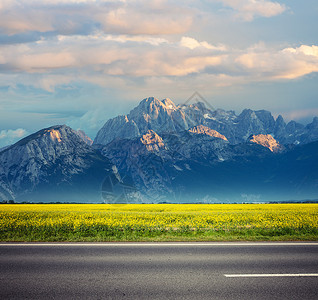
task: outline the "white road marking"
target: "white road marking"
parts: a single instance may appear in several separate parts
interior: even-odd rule
[[[27,242],[23,243],[19,242],[14,243],[10,242],[4,242],[0,243],[0,247],[4,247],[8,246],[13,247],[15,246],[19,247],[23,246],[27,247],[34,246],[38,247],[41,246],[48,247],[46,246],[69,247],[186,247],[191,246],[195,247],[200,246],[216,247],[223,246],[283,246],[318,246],[318,242],[254,242],[256,243],[250,242],[230,242],[226,243],[210,242],[173,242],[169,243],[165,242],[142,243],[144,242],[135,243],[111,242],[89,243],[59,242],[54,243],[50,242],[45,243],[41,242]]]
[[[246,277],[318,277],[318,273],[300,274],[290,274],[286,273],[288,274],[224,274],[224,276],[229,278]]]

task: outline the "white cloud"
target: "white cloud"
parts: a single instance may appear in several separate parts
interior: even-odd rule
[[[26,130],[21,128],[19,128],[15,130],[10,129],[8,130],[1,130],[0,133],[0,147],[2,147],[7,146],[16,142],[27,135],[28,134]]]
[[[191,49],[195,49],[199,47],[202,47],[211,50],[225,51],[226,49],[226,47],[224,45],[214,46],[205,41],[201,42],[200,42],[193,38],[189,37],[182,37],[180,43],[181,46],[184,47]]]
[[[231,8],[236,11],[236,15],[240,18],[246,21],[252,21],[255,17],[259,16],[264,17],[271,17],[279,15],[283,13],[287,9],[285,5],[276,2],[265,0],[219,0],[226,6]]]
[[[107,36],[94,37],[96,36],[66,38],[60,39],[58,43],[42,42],[39,46],[32,48],[23,45],[17,46],[7,46],[0,48],[2,53],[1,60],[2,66],[6,71],[35,73],[46,75],[47,79],[39,82],[51,92],[54,88],[54,82],[62,84],[96,75],[127,76],[133,77],[150,76],[185,76],[192,73],[207,72],[213,72],[217,74],[226,74],[231,76],[237,73],[256,76],[259,80],[277,79],[282,78],[291,79],[300,77],[318,71],[318,46],[302,45],[296,48],[289,48],[281,49],[269,48],[262,44],[243,50],[223,46],[215,47],[205,42],[199,42],[193,38],[183,36],[179,42],[170,42],[161,38],[156,42],[149,42],[147,38],[133,39],[122,37],[118,39]],[[69,78],[73,75],[73,80]]]
[[[304,45],[299,46],[301,47],[295,48],[287,48],[282,51],[287,52],[285,53],[289,52],[293,54],[303,54],[309,56],[313,56],[317,58],[318,58],[318,46],[312,45],[313,46]]]
[[[137,78],[156,77],[184,77],[188,76],[210,74],[217,76],[217,84],[228,85],[234,82],[245,82],[293,79],[318,71],[318,45],[302,45],[293,48],[287,47],[282,49],[269,47],[263,42],[246,49],[232,48],[227,45],[216,45],[187,36],[182,36],[177,40],[170,40],[165,37],[142,35],[113,35],[96,32],[86,36],[80,35],[66,36],[60,35],[55,39],[45,39],[34,44],[20,44],[0,46],[0,73],[13,76],[10,84],[11,88],[20,83],[53,92],[56,86],[66,86],[76,82],[88,82],[105,87],[124,87],[126,82],[134,82]],[[223,82],[218,82],[221,77]]]
[[[71,37],[60,39],[58,43],[43,42],[36,47],[32,48],[21,45],[8,46],[2,47],[2,63],[6,71],[9,70],[17,72],[23,72],[45,74],[53,73],[59,70],[63,70],[63,78],[67,75],[67,71],[74,73],[76,77],[83,76],[84,72],[93,74],[97,72],[115,76],[131,76],[135,77],[146,76],[183,76],[192,73],[196,73],[209,66],[219,65],[224,58],[224,54],[220,55],[215,53],[215,47],[203,42],[203,46],[196,49],[183,46],[185,39],[175,43],[160,39],[159,40],[153,39],[149,43],[149,39],[116,39],[110,39],[108,36],[97,39],[93,36],[79,38],[75,37]],[[48,90],[52,90],[51,84],[47,84]],[[191,41],[196,41],[190,38],[186,38]],[[128,43],[124,47],[122,43]],[[78,70],[75,72],[71,70]]]
[[[237,64],[242,66],[246,72],[256,75],[260,80],[287,79],[295,79],[314,72],[318,72],[318,47],[314,45],[312,46],[302,45],[297,48],[287,48],[277,51],[269,49],[260,49],[256,50],[252,48],[245,53],[237,57],[235,61]]]
[[[193,10],[183,3],[174,4],[164,1],[74,1],[76,0],[69,1],[65,0],[61,1],[13,1],[1,2],[0,11],[0,25],[1,31],[11,35],[30,31],[55,33],[68,35],[71,34],[84,34],[91,33],[100,28],[106,33],[113,34],[141,34],[154,35],[165,34],[169,35],[174,34],[184,33],[192,26],[194,15]]]

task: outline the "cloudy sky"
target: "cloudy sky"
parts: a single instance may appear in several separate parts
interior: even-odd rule
[[[245,108],[270,110],[276,116],[281,113],[286,120],[294,119],[304,123],[310,122],[313,116],[318,116],[318,0],[277,0],[180,0],[168,1],[108,0],[0,0],[0,147],[14,142],[18,139],[42,128],[57,124],[67,124],[76,129],[82,128],[92,138],[107,119],[120,114],[126,114],[144,98],[152,96],[162,99],[167,97],[180,104],[186,101],[194,91],[198,91],[215,108],[233,109],[238,113]]]

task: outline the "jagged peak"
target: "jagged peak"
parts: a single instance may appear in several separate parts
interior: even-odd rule
[[[168,110],[175,110],[177,107],[173,101],[171,99],[167,98],[160,100],[154,97],[149,97],[142,100],[137,107],[138,110],[141,109],[144,111],[151,111],[155,108],[153,107],[162,108]],[[135,110],[134,108],[133,111]]]
[[[284,122],[284,120],[282,116],[283,115],[278,115],[277,119],[276,117],[276,122]]]
[[[154,97],[149,97],[144,99],[139,103],[138,107],[148,107],[152,105],[161,106],[165,106],[160,100]]]
[[[248,108],[244,109],[243,110],[240,115],[249,115],[253,113],[254,111],[250,109],[246,109]]]
[[[227,141],[227,139],[226,137],[215,130],[212,129],[206,126],[202,125],[198,125],[188,130],[189,132],[197,134],[202,134],[207,135],[213,137],[220,138],[226,141]]]
[[[240,116],[255,115],[253,114],[258,115],[267,115],[271,116],[271,112],[266,110],[255,110],[249,109],[245,109],[241,112]]]
[[[175,110],[177,107],[173,101],[169,98],[166,98],[161,101],[164,105],[165,105],[167,109],[171,109]]]
[[[283,146],[269,134],[259,134],[257,135],[252,135],[248,138],[249,142],[255,143],[267,148],[271,151],[274,152],[281,152],[279,151],[283,150]]]
[[[293,120],[289,122],[286,126],[286,128],[287,132],[294,131],[301,129],[303,129],[305,126],[304,125]]]
[[[271,115],[271,112],[267,110],[262,109],[260,110],[256,110],[255,112],[259,114],[266,114]]]
[[[312,123],[308,124],[306,127],[309,129],[314,129],[318,128],[318,117],[314,117]]]
[[[203,102],[197,101],[199,102],[196,102],[187,106],[190,108],[196,109],[202,111],[208,110],[207,109],[205,103]]]

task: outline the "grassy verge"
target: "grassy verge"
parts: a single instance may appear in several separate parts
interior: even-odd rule
[[[299,240],[313,241],[318,240],[318,204],[243,204],[209,205],[202,204],[186,205],[164,205],[160,204],[146,205],[109,205],[105,204],[97,205],[74,205],[68,204],[34,205],[0,205],[0,241],[95,241],[99,242],[106,241],[276,241]]]

